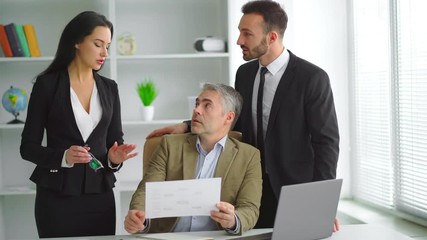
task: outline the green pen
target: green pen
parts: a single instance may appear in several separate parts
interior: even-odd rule
[[[95,172],[100,169],[104,167],[100,161],[90,152],[88,152],[91,157],[91,159],[89,163],[89,165]],[[84,147],[88,147],[87,143]]]

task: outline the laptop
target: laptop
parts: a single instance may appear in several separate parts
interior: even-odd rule
[[[282,186],[274,224],[273,232],[249,236],[234,238],[232,239],[259,240],[310,240],[326,238],[332,235],[333,231],[333,226],[336,215],[343,179],[332,179],[328,180],[292,185]]]

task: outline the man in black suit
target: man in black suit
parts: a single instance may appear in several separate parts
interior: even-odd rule
[[[259,59],[244,64],[237,70],[235,86],[244,99],[244,103],[241,116],[238,121],[235,130],[243,132],[243,141],[256,146],[261,150],[264,170],[264,177],[263,192],[258,227],[272,227],[281,186],[285,185],[329,179],[335,178],[339,149],[339,135],[332,91],[327,73],[320,68],[296,56],[285,48],[283,44],[283,38],[287,23],[287,15],[280,5],[271,1],[255,1],[246,3],[242,8],[243,15],[239,25],[240,34],[237,43],[242,49],[244,60]],[[258,91],[260,84],[260,73],[263,66],[267,68],[263,90],[262,111],[262,127],[257,122],[257,111]],[[262,128],[263,140],[257,141],[257,128]]]
[[[335,178],[339,151],[339,133],[332,91],[327,73],[320,68],[296,56],[285,48],[283,44],[283,38],[287,23],[287,15],[280,5],[273,1],[262,0],[247,2],[242,8],[243,15],[239,25],[240,34],[236,44],[241,46],[244,60],[254,60],[240,66],[236,74],[235,87],[244,99],[242,113],[234,129],[242,132],[243,141],[260,148],[263,168],[263,189],[260,212],[257,228],[273,227],[281,186],[285,185],[331,179]],[[148,137],[161,134],[188,131],[186,124],[179,124],[154,131]],[[261,96],[259,92],[261,78],[260,71],[265,67],[263,90]],[[339,226],[337,220],[334,227],[336,231]],[[258,103],[258,95],[262,101]],[[258,114],[257,109],[263,109]]]

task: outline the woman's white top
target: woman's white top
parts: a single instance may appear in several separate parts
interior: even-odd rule
[[[71,86],[70,89],[71,102],[72,108],[78,128],[81,134],[83,140],[86,142],[90,135],[97,125],[101,119],[102,115],[102,109],[95,81],[94,84],[90,100],[89,113],[85,110],[80,101],[77,95]],[[68,150],[67,149],[64,153],[61,166],[70,168],[74,166],[74,164],[67,164],[65,157]]]
[[[101,119],[102,115],[102,109],[95,81],[93,88],[90,100],[89,113],[86,111],[79,100],[77,95],[74,90],[70,86],[71,103],[76,122],[79,130],[85,143],[90,135],[97,125]]]

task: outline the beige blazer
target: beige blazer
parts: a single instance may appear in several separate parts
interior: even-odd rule
[[[262,190],[262,181],[260,157],[259,151],[255,148],[249,145],[232,138],[228,138],[223,151],[218,160],[214,177],[222,177],[221,192],[221,200],[233,204],[241,224],[241,233],[254,227],[258,219],[260,202]],[[161,143],[154,152],[147,170],[135,193],[133,195],[130,205],[130,209],[136,209],[145,211],[145,183],[155,181],[165,181],[194,179],[196,170],[198,153],[196,149],[196,144],[197,136],[192,134],[176,134],[163,137]],[[172,218],[151,219],[149,232],[172,232],[178,222],[178,218]],[[217,223],[218,229],[222,227]]]

